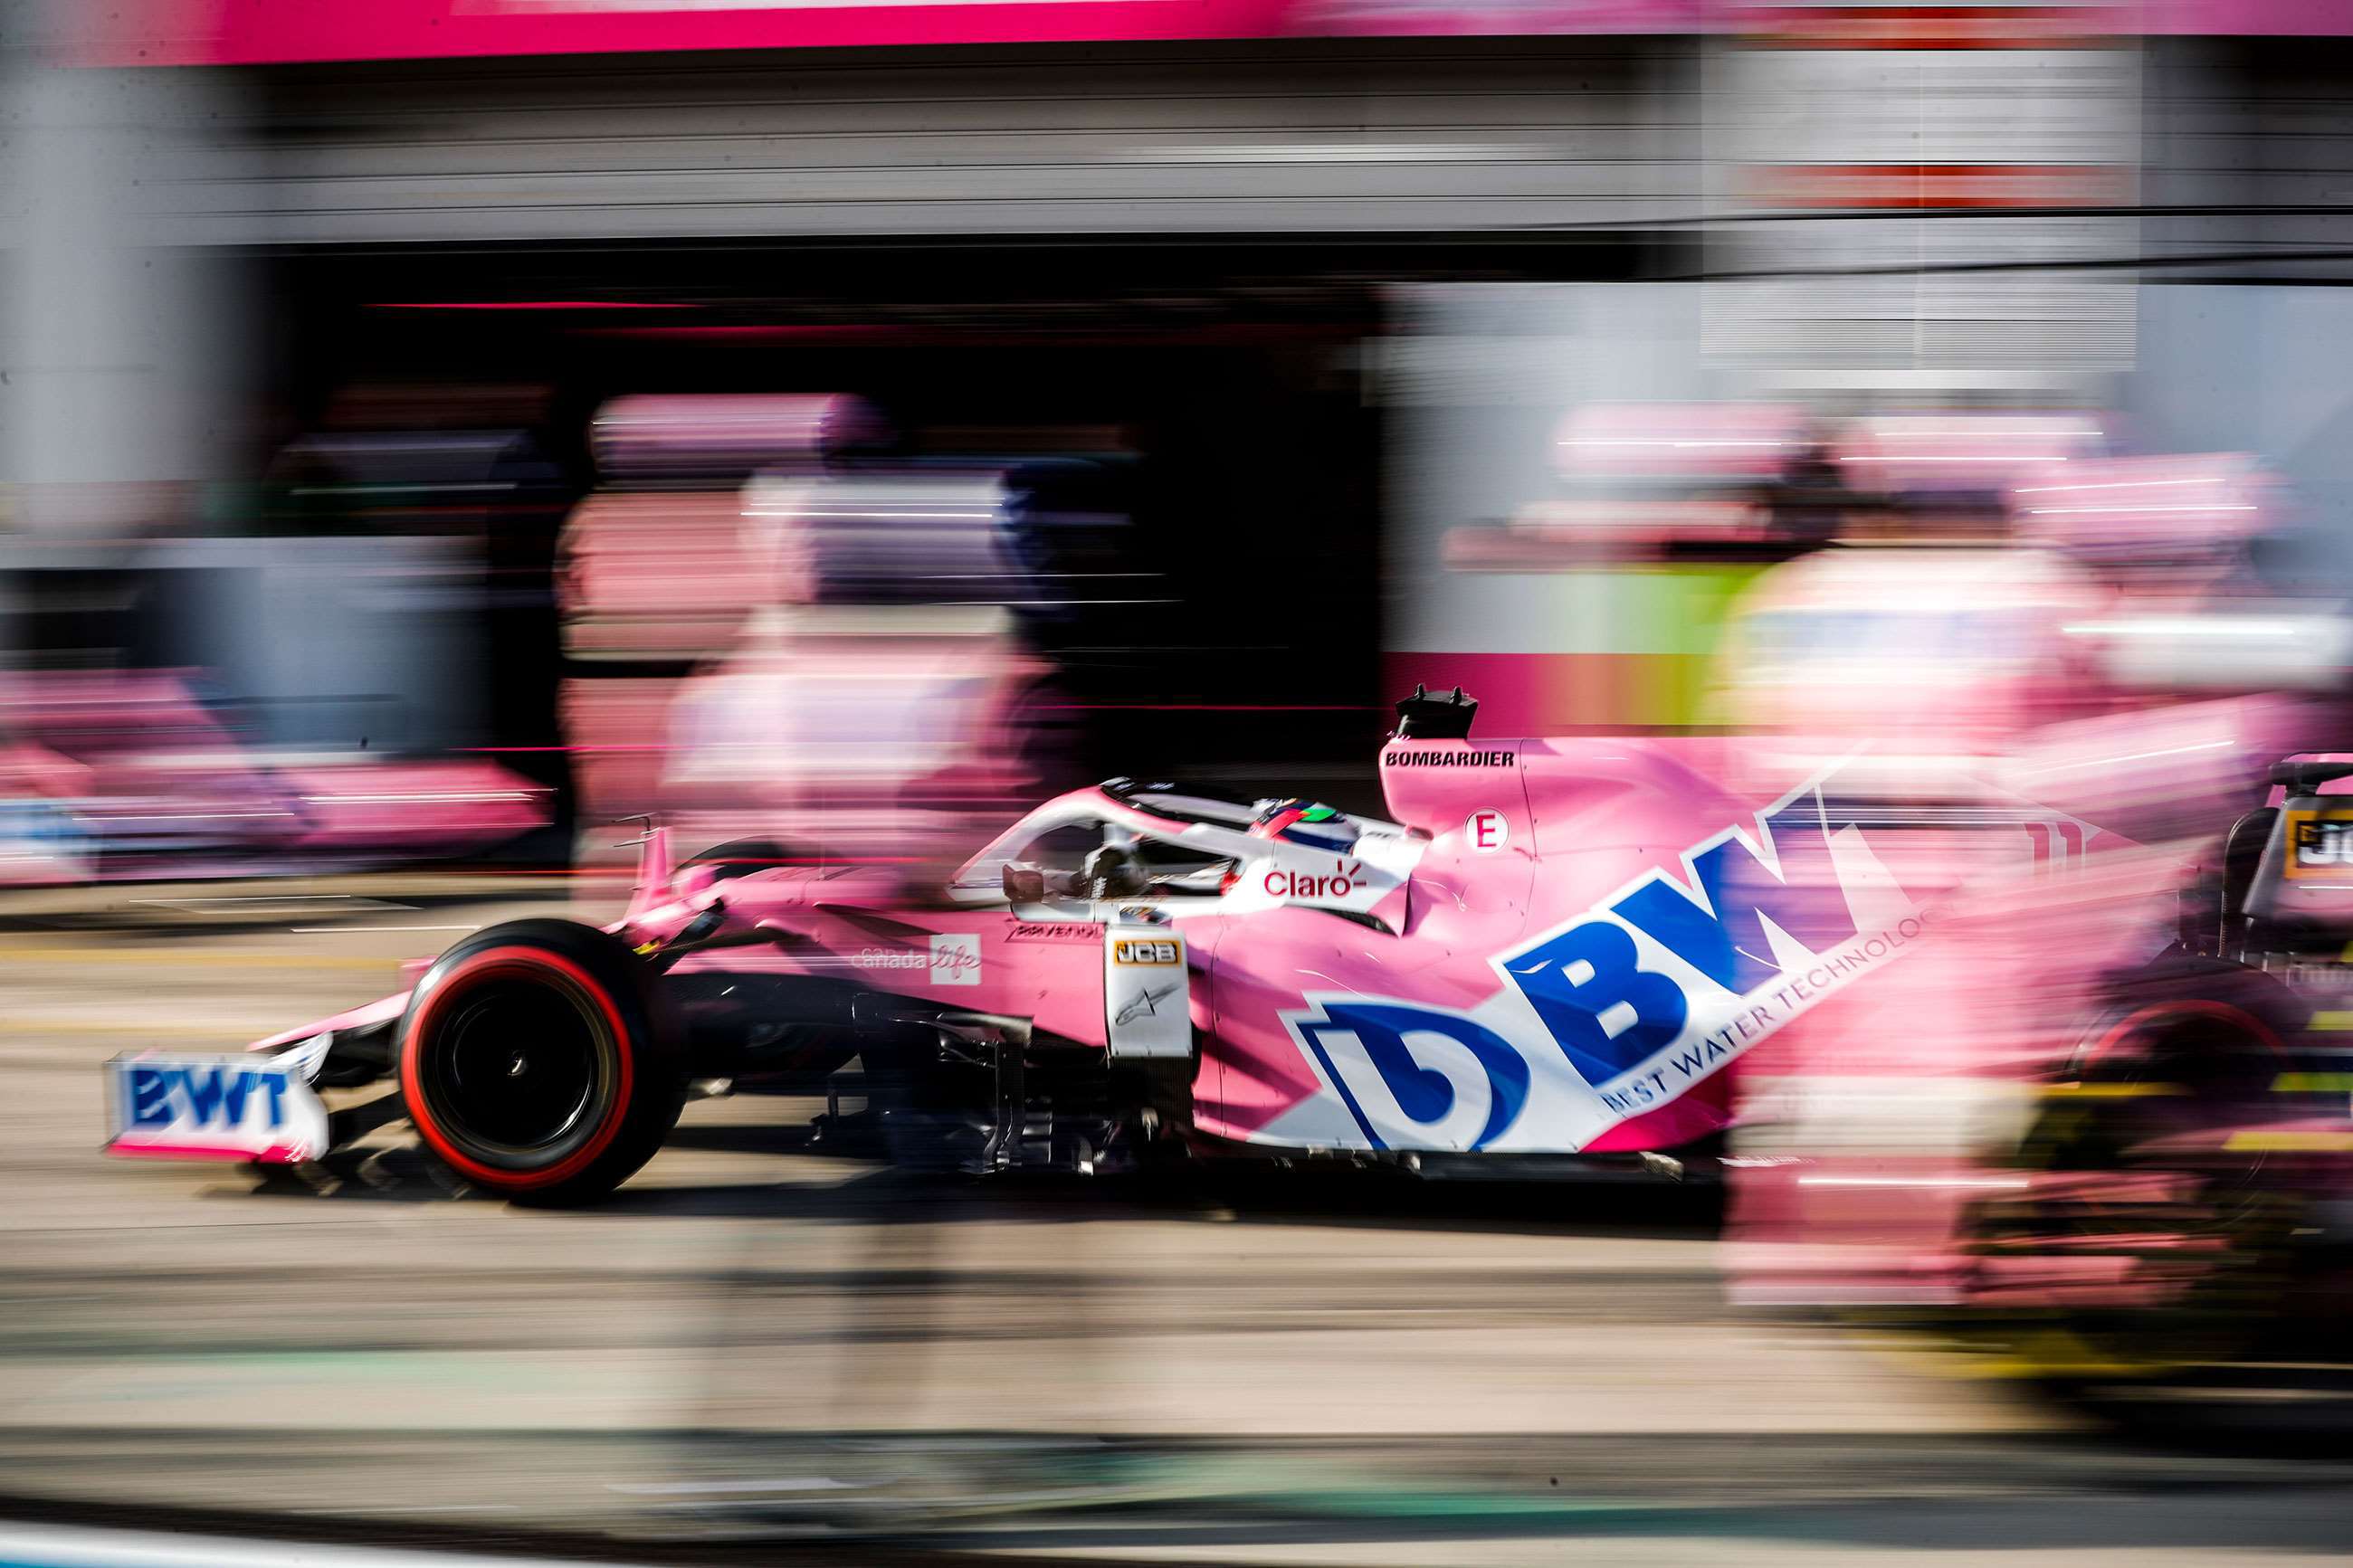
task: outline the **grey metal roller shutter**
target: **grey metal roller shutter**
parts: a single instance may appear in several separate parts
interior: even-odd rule
[[[2175,277],[2211,276],[2340,281],[2353,273],[2353,39],[2170,40],[2147,46],[2143,197],[2155,216],[2142,226],[2146,256],[2179,268]]]
[[[663,238],[715,236],[1428,232],[1691,216],[1699,193],[1697,78],[1687,46],[1672,39],[1375,42],[586,58],[287,69],[256,77],[256,152],[176,188],[171,238],[235,244]]]

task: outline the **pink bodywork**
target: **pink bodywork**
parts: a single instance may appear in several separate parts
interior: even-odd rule
[[[2162,953],[2178,936],[2176,893],[2229,822],[2260,800],[2263,768],[2327,726],[2327,712],[2291,698],[2251,696],[2153,707],[2051,725],[2017,740],[1994,776],[2035,794],[2045,820],[2023,839],[1979,822],[1910,835],[1883,854],[1901,879],[1932,904],[1931,933],[1915,961],[1815,1012],[1744,1061],[1736,1144],[1728,1166],[1727,1271],[1735,1299],[1754,1304],[2055,1307],[2149,1305],[2178,1281],[2160,1261],[2136,1271],[2105,1256],[1989,1258],[1969,1241],[1972,1210],[2078,1194],[2128,1209],[2151,1173],[2022,1169],[2014,1156],[2045,1095],[2061,1092],[2128,976]],[[2282,1095],[2270,1106],[2218,1106],[2186,1098],[2177,1107],[2220,1151],[2230,1138],[2292,1131],[2314,1117],[2312,1096]],[[2353,1188],[2353,1164],[2319,1155],[2293,1170],[2273,1162],[2274,1191]],[[2342,1149],[2353,1129],[2338,1095],[2327,1126]],[[2162,1254],[2172,1241],[2152,1237],[2147,1251]]]
[[[671,868],[666,830],[651,836],[635,898],[613,931],[656,953],[723,905],[723,924],[670,970],[820,976],[920,1002],[1030,1019],[1040,1041],[1107,1049],[1105,921],[1181,933],[1188,969],[1198,1131],[1269,1150],[1611,1154],[1685,1149],[1731,1129],[1731,1266],[1736,1292],[1747,1300],[1950,1301],[2116,1289],[2112,1258],[2070,1270],[2033,1258],[2005,1272],[1957,1246],[1971,1205],[2087,1174],[2021,1173],[2000,1157],[2031,1088],[2082,1034],[2106,973],[2140,963],[2166,942],[2187,848],[2144,843],[1985,781],[1966,805],[1858,802],[1838,791],[1839,770],[1799,777],[1790,757],[1827,753],[1821,741],[1769,739],[1391,741],[1380,763],[1390,822],[1344,819],[1354,844],[1340,852],[1181,813],[1165,796],[1092,788],[1047,801],[923,899],[893,867],[786,867],[724,878],[709,864]],[[2249,758],[2274,754],[2308,715],[2248,699],[2058,726],[2012,758],[2022,778],[2070,775],[2085,750],[2123,762],[2227,734],[2239,766],[2211,770],[2193,815],[2218,814],[2248,795]],[[1006,902],[999,875],[1047,831],[1107,824],[1139,839],[1233,858],[1224,871],[1109,906]],[[1629,1050],[1606,1072],[1523,977],[1554,976],[1554,1000],[1609,981],[1564,942],[1635,936],[1648,1013],[1609,1005],[1636,989],[1589,991],[1593,1023],[1622,1043],[1672,987],[1677,1031],[1653,1054]],[[259,1043],[261,1049],[397,1018],[406,992]],[[1736,985],[1711,982],[1704,936],[1720,930],[1750,970]],[[1398,1049],[1383,1066],[1371,1031],[1386,1017]],[[2110,773],[2129,803],[2137,775]]]
[[[910,900],[892,868],[787,867],[723,879],[707,865],[670,871],[663,834],[628,914],[611,928],[641,951],[659,951],[719,903],[725,923],[671,970],[821,975],[959,1009],[1029,1017],[1039,1035],[1079,1046],[1105,1046],[1105,920],[1142,922],[1183,935],[1198,1052],[1195,1117],[1200,1132],[1277,1148],[1610,1153],[1683,1147],[1723,1131],[1732,1116],[1728,1068],[1746,1051],[1864,974],[1891,968],[1923,935],[1914,900],[1868,864],[1876,827],[1827,825],[1812,782],[1757,775],[1754,796],[1729,788],[1733,742],[1627,740],[1392,741],[1381,763],[1392,822],[1345,819],[1348,848],[1252,835],[1240,826],[1188,820],[1100,789],[1050,800],[969,862],[936,900]],[[1680,1031],[1646,1055],[1622,1044],[1628,1025],[1588,984],[1592,968],[1561,942],[1625,942],[1631,925],[1604,907],[1631,892],[1653,899],[1641,920],[1683,919],[1683,952],[1705,968],[1710,886],[1726,909],[1765,899],[1791,930],[1809,930],[1789,897],[1814,900],[1838,935],[1813,952],[1788,938],[1736,995],[1651,941],[1641,962],[1681,976],[1682,1001],[1653,994],[1651,1016],[1672,1013]],[[1106,825],[1224,862],[1223,871],[1109,908],[1082,904],[1008,905],[998,871],[1042,831],[1076,821]],[[260,1043],[265,1047],[396,1016],[397,996]],[[1400,1050],[1382,1068],[1369,1033],[1392,1032]],[[1534,1000],[1546,984],[1573,1005],[1548,1013]],[[1585,1066],[1563,1045],[1584,1030]],[[1576,1009],[1582,994],[1599,1024],[1595,1034]],[[1832,880],[1806,886],[1808,865]],[[1591,1063],[1623,1053],[1609,1073]]]

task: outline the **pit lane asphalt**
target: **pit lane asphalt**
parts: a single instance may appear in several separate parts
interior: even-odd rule
[[[0,907],[0,1490],[74,1503],[225,1510],[497,1539],[554,1529],[671,1545],[877,1532],[982,1552],[1180,1561],[1537,1562],[1577,1540],[1620,1562],[1858,1560],[1929,1543],[2023,1562],[2064,1550],[2178,1546],[2170,1561],[2227,1561],[2250,1549],[2318,1552],[2353,1539],[2348,1474],[2312,1451],[2221,1452],[2122,1445],[2009,1385],[1955,1379],[1915,1347],[1726,1306],[1705,1202],[1672,1188],[1484,1189],[1251,1175],[1206,1185],[1040,1181],[982,1185],[883,1170],[809,1146],[804,1103],[741,1097],[691,1105],[672,1146],[612,1202],[582,1213],[532,1212],[456,1194],[392,1132],[371,1179],[332,1187],[100,1159],[100,1063],[138,1045],[221,1049],[388,990],[397,963],[485,922],[561,910],[562,884],[372,879],[297,886],[115,890]],[[599,917],[618,895],[598,884],[577,911]]]

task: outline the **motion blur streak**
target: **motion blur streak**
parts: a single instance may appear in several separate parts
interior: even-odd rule
[[[1834,1564],[1936,1552],[2007,1563],[2320,1561],[2353,1541],[2353,713],[2352,9],[2309,0],[1957,5],[1550,0],[17,0],[0,16],[0,1563],[1018,1562]]]

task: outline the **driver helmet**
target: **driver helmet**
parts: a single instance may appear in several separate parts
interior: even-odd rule
[[[1145,891],[1148,882],[1145,868],[1133,847],[1125,842],[1109,841],[1091,851],[1082,862],[1078,879],[1082,896],[1098,901],[1138,897]]]
[[[1292,798],[1264,803],[1249,831],[1253,837],[1282,839],[1311,848],[1339,854],[1351,850],[1360,835],[1356,821],[1330,806],[1301,798]]]

